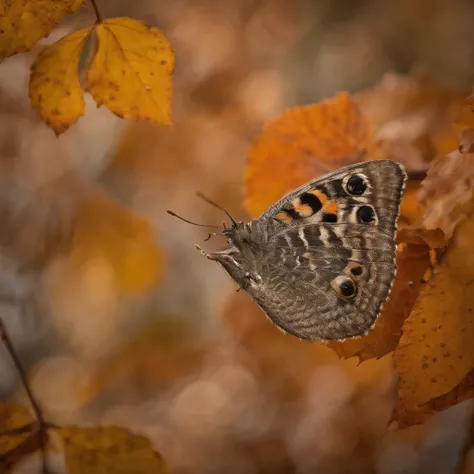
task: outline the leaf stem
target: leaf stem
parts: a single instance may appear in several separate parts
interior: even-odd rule
[[[47,458],[46,453],[47,435],[48,423],[45,422],[41,408],[34,395],[28,381],[26,373],[16,352],[3,320],[0,317],[0,339],[5,347],[20,377],[21,382],[24,388],[38,423],[39,442],[42,455],[42,465],[43,473],[48,473]]]
[[[98,7],[96,0],[90,0],[91,3],[95,13],[96,19],[96,23],[101,23],[103,19]]]

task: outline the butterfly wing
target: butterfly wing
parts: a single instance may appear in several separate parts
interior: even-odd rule
[[[305,339],[341,339],[362,335],[372,327],[381,311],[382,306],[388,297],[396,270],[395,261],[396,246],[394,236],[406,175],[402,165],[388,160],[379,160],[347,167],[312,181],[286,196],[257,219],[256,224],[268,238],[262,243],[261,254],[257,267],[261,282],[247,290],[273,321],[285,331]]]

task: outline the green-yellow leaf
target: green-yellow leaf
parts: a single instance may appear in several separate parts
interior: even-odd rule
[[[67,14],[76,11],[82,4],[84,0],[11,0],[7,2],[0,0],[0,62],[6,58],[15,54],[31,50],[40,39],[47,36],[51,32],[62,17]]]
[[[52,127],[57,134],[64,132],[84,114],[85,102],[78,75],[78,63],[85,41],[92,28],[87,28],[68,35],[52,45],[44,49],[37,57],[32,67],[29,86],[29,93],[31,104],[45,122]]]
[[[165,35],[156,28],[147,26],[142,22],[128,17],[107,19],[95,27],[98,43],[98,47],[88,72],[86,89],[91,93],[98,105],[104,105],[115,114],[124,118],[145,119],[168,126],[171,122],[171,77],[174,67],[174,54],[171,46]]]
[[[153,448],[150,441],[146,437],[134,434],[123,428],[115,427],[84,427],[68,426],[57,429],[63,443],[66,463],[69,474],[102,474],[109,473],[132,474],[161,474],[166,472],[166,467],[162,458]]]

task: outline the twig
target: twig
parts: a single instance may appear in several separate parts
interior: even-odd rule
[[[0,338],[13,362],[16,369],[20,377],[21,382],[24,388],[37,420],[38,428],[39,443],[42,454],[42,464],[43,474],[47,474],[49,472],[47,462],[46,448],[48,433],[47,434],[48,424],[45,420],[40,406],[34,396],[28,381],[26,373],[21,363],[6,329],[5,325],[2,319],[0,317]]]
[[[96,2],[96,0],[90,0],[91,3],[95,13],[96,19],[96,23],[101,23],[102,21],[102,16],[98,8],[98,6]]]
[[[456,470],[457,474],[463,474],[467,472],[468,466],[468,455],[474,444],[474,406],[470,412],[470,418],[469,425],[467,428],[467,432],[465,437],[463,446],[460,452],[458,465]]]

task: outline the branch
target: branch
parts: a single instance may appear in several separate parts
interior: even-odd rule
[[[47,434],[48,424],[45,420],[41,409],[32,391],[28,381],[26,373],[21,363],[6,329],[5,325],[2,319],[0,317],[0,338],[13,362],[14,365],[20,377],[21,382],[24,388],[38,423],[38,429],[39,443],[42,454],[42,463],[43,473],[45,474],[49,472],[47,464],[46,446],[47,442]]]
[[[90,0],[91,3],[95,13],[96,19],[96,23],[101,23],[102,21],[102,16],[98,8],[98,6],[96,2],[96,0]]]

